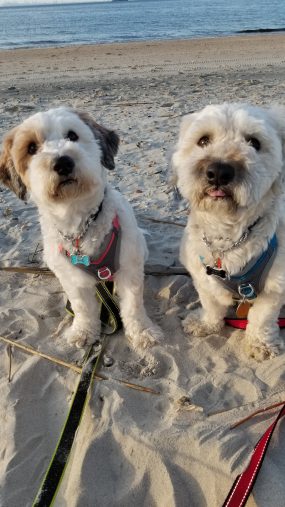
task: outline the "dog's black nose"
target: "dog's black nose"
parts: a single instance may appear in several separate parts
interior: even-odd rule
[[[235,168],[231,165],[227,163],[219,162],[214,162],[208,166],[206,174],[209,183],[216,186],[223,186],[228,184],[234,179],[235,173]]]
[[[72,158],[66,155],[62,156],[57,159],[54,165],[54,170],[61,176],[67,176],[71,174],[74,168],[75,164]]]

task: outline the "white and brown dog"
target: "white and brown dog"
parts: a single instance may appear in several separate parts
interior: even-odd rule
[[[147,252],[144,237],[138,227],[131,207],[121,194],[111,188],[107,182],[105,168],[114,169],[114,157],[118,151],[119,139],[117,134],[97,124],[88,114],[62,107],[35,114],[9,132],[4,140],[0,163],[0,180],[23,199],[28,191],[38,207],[44,246],[44,259],[49,267],[59,279],[70,301],[75,317],[71,326],[67,331],[67,339],[70,344],[75,344],[79,347],[95,342],[100,334],[99,304],[95,296],[96,279],[73,265],[73,260],[98,258],[107,236],[114,227],[114,220],[121,231],[121,237],[118,266],[114,279],[120,302],[121,315],[125,330],[134,348],[145,348],[154,344],[161,336],[161,331],[147,316],[143,302],[144,263]]]
[[[201,111],[185,116],[182,122],[179,139],[173,157],[173,164],[180,192],[189,201],[191,210],[181,245],[180,259],[192,275],[203,309],[187,316],[183,323],[185,331],[196,336],[203,336],[221,331],[228,308],[233,304],[233,297],[238,300],[237,314],[244,317],[249,309],[245,341],[248,354],[258,360],[277,354],[282,346],[277,320],[280,310],[285,301],[285,221],[284,182],[285,160],[285,113],[276,108],[265,109],[248,105],[223,103],[206,107]]]

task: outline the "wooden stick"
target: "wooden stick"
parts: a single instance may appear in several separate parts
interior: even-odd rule
[[[143,220],[151,221],[155,223],[161,223],[169,225],[173,225],[183,227],[187,226],[186,225],[186,223],[176,222],[178,221],[172,221],[161,219],[157,219],[153,217],[142,217]]]
[[[246,422],[252,418],[257,415],[276,408],[280,406],[285,404],[285,401],[282,401],[269,406],[258,410],[254,412],[248,416],[244,418],[233,424],[230,428],[231,430]]]
[[[259,402],[262,403],[267,401],[267,398],[261,398],[263,399],[258,399],[254,401],[248,402],[241,405],[231,407],[226,409],[220,410],[215,411],[207,413],[207,417],[210,417],[223,414],[234,410],[241,409],[246,408],[244,407],[249,407]],[[272,393],[270,393],[270,399],[276,396],[280,395],[280,396],[284,394],[285,389],[284,388],[280,390]]]
[[[148,275],[160,276],[177,275],[185,275],[190,276],[186,269],[182,266],[168,266],[156,265],[158,266],[152,265],[154,266],[145,266],[145,274]],[[0,267],[0,271],[13,272],[23,274],[37,274],[47,276],[55,276],[54,273],[47,268],[37,267],[39,268],[34,268],[26,266],[20,267],[16,267],[10,266],[12,267]]]
[[[8,345],[8,356],[9,360],[8,377],[8,383],[12,382],[11,381],[12,362],[12,349],[11,345]]]
[[[128,106],[145,105],[152,105],[152,102],[116,102],[118,103],[114,103],[111,105],[117,107],[122,106]]]
[[[34,355],[36,355],[44,359],[48,360],[65,367],[71,369],[76,372],[80,374],[81,374],[82,370],[82,368],[76,365],[62,360],[41,352],[21,343],[19,343],[2,336],[0,336],[0,340],[3,341],[11,346],[15,346],[15,347],[20,349],[27,353]]]
[[[169,266],[157,265],[153,265],[151,266],[145,266],[145,270],[144,271],[146,275],[161,276],[182,275],[184,275],[189,276],[189,272],[182,266]]]
[[[36,355],[42,358],[50,361],[64,367],[72,370],[79,374],[83,373],[82,372],[82,368],[72,363],[67,362],[50,355],[41,352],[21,343],[18,343],[5,337],[0,336],[0,340],[4,341],[4,342],[9,344],[9,346],[13,346],[33,355]],[[97,374],[95,374],[94,378],[100,381],[107,380],[112,381],[112,380],[122,384],[129,388],[134,389],[139,391],[159,395],[159,392],[147,387],[132,383],[128,381]]]
[[[50,276],[55,276],[54,273],[47,268],[44,268],[40,267],[34,268],[26,266],[9,266],[7,267],[0,267],[1,272],[2,271],[19,273],[38,274],[42,274]]]

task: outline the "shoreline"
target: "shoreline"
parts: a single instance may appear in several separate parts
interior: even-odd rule
[[[154,74],[163,76],[176,75],[180,73],[197,72],[235,71],[243,69],[282,68],[285,63],[285,34],[268,34],[244,35],[214,38],[185,39],[177,40],[115,43],[108,44],[80,45],[56,47],[0,50],[0,85],[4,86],[8,83],[12,86],[29,86],[33,83],[47,85],[52,78],[61,83],[66,83],[71,80],[78,82],[102,79],[107,81],[129,78],[146,78]]]
[[[63,44],[51,44],[30,46],[6,47],[0,47],[0,52],[26,50],[61,49],[76,47],[74,48],[84,47],[124,45],[135,44],[158,43],[165,43],[186,42],[208,40],[214,40],[238,38],[250,36],[250,37],[267,36],[285,36],[285,26],[284,28],[252,29],[247,29],[231,33],[218,35],[198,36],[183,38],[143,39],[138,40],[134,39],[119,41],[96,41],[92,43],[88,42],[84,43],[70,42]]]

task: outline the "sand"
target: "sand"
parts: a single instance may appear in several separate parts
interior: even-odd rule
[[[100,365],[99,372],[113,378],[125,379],[157,390],[161,394],[155,395],[134,391],[113,380],[96,382],[78,432],[69,465],[55,503],[56,507],[187,507],[221,506],[234,478],[245,466],[254,445],[271,420],[272,412],[230,431],[231,424],[258,408],[285,399],[284,354],[259,364],[244,355],[242,345],[243,333],[227,328],[223,333],[202,339],[184,336],[180,319],[198,302],[190,279],[180,268],[180,274],[172,274],[178,264],[179,243],[188,212],[187,203],[177,199],[168,181],[169,161],[182,116],[209,103],[238,100],[259,104],[284,103],[285,53],[285,35],[258,35],[205,40],[138,43],[8,51],[0,51],[0,135],[29,115],[39,110],[62,104],[72,105],[90,112],[102,123],[117,130],[122,140],[115,173],[110,174],[110,181],[132,202],[139,224],[146,230],[150,253],[146,268],[145,299],[148,312],[164,331],[164,342],[153,349],[147,357],[133,353],[123,331],[105,341],[105,349],[115,362],[110,368]],[[14,349],[12,359],[12,377],[8,384],[8,357],[6,344],[0,344],[0,507],[26,507],[31,506],[61,430],[78,378],[75,372]],[[65,296],[56,278],[2,272],[0,325],[0,334],[68,361],[77,362],[83,354],[66,345],[62,337],[52,335],[64,316]],[[36,210],[31,202],[23,203],[1,187],[0,209],[1,266],[42,266],[40,229]],[[282,507],[285,495],[284,423],[274,437],[248,505]],[[168,276],[150,274],[172,270]],[[191,403],[181,403],[181,397],[187,397]]]

